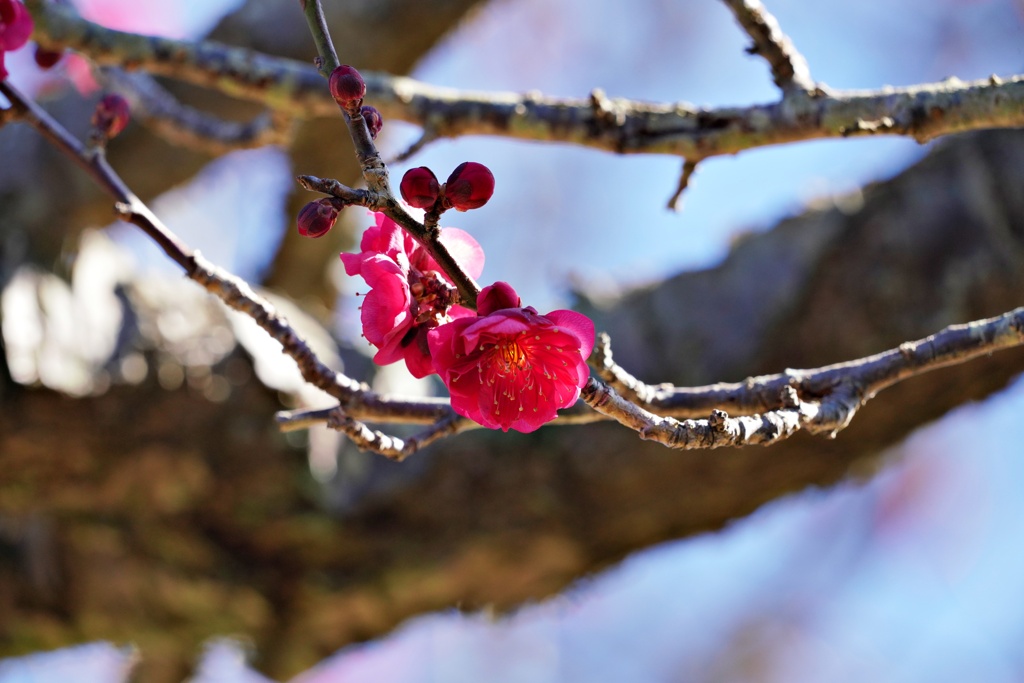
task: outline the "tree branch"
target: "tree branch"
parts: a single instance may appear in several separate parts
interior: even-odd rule
[[[429,427],[415,435],[405,439],[378,431],[344,413],[339,409],[335,409],[330,412],[327,422],[328,427],[343,432],[358,448],[382,455],[396,462],[400,462],[421,449],[444,437],[469,429],[482,428],[469,419],[452,413],[440,419]]]
[[[626,154],[655,153],[675,155],[694,161],[760,147],[809,140],[867,134],[902,135],[924,142],[939,136],[968,130],[1024,126],[1024,75],[964,83],[954,78],[938,83],[864,91],[837,91],[806,98],[786,98],[781,103],[702,109],[683,102],[663,104],[604,98],[601,108],[591,99],[563,99],[530,94],[469,92],[431,86],[407,78],[364,72],[369,98],[387,119],[400,119],[431,129],[438,138],[466,135],[492,135],[525,140],[556,141]],[[48,49],[72,48],[85,54],[98,63],[141,69],[219,90],[229,95],[260,102],[271,108],[306,117],[336,115],[337,109],[315,67],[213,42],[180,41],[115,31],[83,20],[70,8],[38,0],[27,1],[36,21],[35,39]]]
[[[110,167],[101,150],[89,149],[69,134],[63,127],[6,81],[0,81],[0,91],[20,113],[22,119],[42,134],[61,151],[72,159],[116,201],[115,210],[123,219],[136,225],[160,246],[166,255],[182,267],[187,275],[232,308],[248,315],[282,345],[284,352],[294,359],[306,381],[340,400],[347,400],[366,391],[366,387],[324,365],[315,355],[303,339],[274,308],[271,304],[255,293],[246,282],[211,264],[197,252],[193,251],[162,223],[140,199],[132,193],[121,179]]]
[[[286,146],[291,143],[295,130],[295,118],[286,112],[272,109],[262,113],[250,121],[244,123],[228,121],[183,104],[151,77],[143,73],[127,73],[115,68],[103,68],[102,73],[103,80],[126,97],[131,104],[133,113],[146,125],[170,142],[215,155],[222,154],[235,149],[250,149],[272,144]]]
[[[550,425],[584,424],[610,418],[638,432],[642,439],[655,441],[671,448],[685,450],[754,445],[768,445],[782,440],[802,429],[832,438],[845,428],[863,405],[883,389],[901,381],[941,367],[960,363],[1003,349],[1024,345],[1024,306],[997,317],[948,327],[934,335],[870,357],[810,370],[789,370],[780,374],[749,378],[743,382],[684,388],[667,385],[650,386],[638,380],[613,361],[608,335],[601,333],[590,362],[605,382],[591,378],[582,390],[581,399],[572,409],[564,411]],[[475,426],[472,422],[460,423],[447,405],[430,401],[401,402],[363,403],[354,408],[283,412],[276,417],[283,430],[290,431],[324,423],[347,434],[360,447],[392,458],[405,457],[437,438],[404,440],[369,429],[359,419],[377,422],[426,422],[428,406],[449,411],[437,417],[433,429],[451,429],[444,434],[453,434]],[[597,413],[583,411],[584,403]],[[730,418],[728,409],[739,415]]]
[[[832,437],[848,425],[855,413],[879,391],[905,379],[936,369],[1024,344],[1024,306],[997,317],[948,327],[933,335],[869,357],[812,370],[789,370],[780,374],[751,378],[739,383],[687,388],[645,385],[613,362],[607,334],[599,339],[592,362],[609,386],[592,379],[583,392],[583,399],[596,410],[639,432],[641,438],[654,440],[673,448],[684,449],[774,443],[802,429]],[[661,415],[684,417],[710,414],[714,416],[708,420],[679,420]],[[767,411],[750,419],[727,417],[726,409],[745,415]],[[621,390],[629,399],[619,396],[615,390]]]
[[[782,31],[775,17],[771,15],[759,0],[723,0],[735,16],[740,25],[751,37],[753,44],[747,51],[751,54],[758,54],[766,60],[771,70],[774,82],[785,94],[796,92],[811,93],[817,89],[805,58],[797,51],[792,42]]]
[[[454,284],[460,295],[460,303],[467,307],[475,309],[480,288],[455,260],[440,239],[440,231],[436,225],[430,226],[419,222],[406,212],[404,207],[396,198],[391,188],[387,167],[375,145],[363,116],[350,116],[342,107],[338,106],[350,133],[363,176],[371,193],[378,195],[372,199],[376,208],[401,226],[426,249]],[[319,0],[300,0],[306,20],[318,49],[321,73],[326,77],[340,64],[329,34]],[[334,187],[345,187],[336,181],[331,181]],[[350,193],[355,191],[345,188]]]

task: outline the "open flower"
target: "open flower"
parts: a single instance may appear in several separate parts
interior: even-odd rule
[[[568,310],[558,310],[541,316],[533,307],[523,307],[514,289],[506,283],[499,282],[483,289],[478,299],[478,317],[458,319],[429,331],[427,335],[434,366],[450,392],[452,408],[458,413],[490,428],[531,432],[556,417],[557,410],[571,406],[577,399],[589,375],[586,360],[594,345],[595,331],[593,322],[584,315]]]
[[[17,0],[0,0],[0,80],[5,79],[8,74],[4,66],[4,53],[22,47],[27,41],[33,29],[33,21],[27,9]]]
[[[421,378],[434,372],[427,341],[428,330],[460,317],[473,316],[473,311],[453,304],[457,297],[456,289],[431,256],[396,223],[380,213],[375,213],[375,225],[365,230],[358,254],[342,253],[341,258],[348,275],[361,275],[370,288],[361,305],[362,335],[379,350],[374,357],[375,364],[384,365],[404,359],[411,374]],[[439,239],[465,271],[475,279],[482,272],[484,257],[481,247],[470,235],[458,229],[443,228]]]

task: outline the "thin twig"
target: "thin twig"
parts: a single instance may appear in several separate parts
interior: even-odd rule
[[[754,42],[747,52],[761,55],[769,64],[775,84],[787,94],[795,91],[810,92],[816,89],[816,85],[811,77],[808,65],[804,57],[797,51],[792,42],[782,31],[775,17],[769,13],[760,0],[723,0],[732,11],[741,26]]]
[[[349,187],[334,179],[322,179],[316,176],[308,175],[299,175],[296,179],[304,189],[325,194],[339,198],[351,205],[362,206],[374,211],[380,211],[385,203],[384,198],[379,194],[363,189]]]
[[[387,168],[370,135],[366,122],[362,116],[351,116],[339,106],[354,144],[356,156],[369,190],[378,196],[375,202],[379,210],[401,226],[422,245],[451,280],[459,292],[461,305],[474,309],[480,288],[455,260],[440,239],[440,230],[430,228],[409,215],[395,197],[390,185]],[[320,0],[300,0],[308,26],[318,50],[322,73],[328,77],[339,62],[325,22]]]
[[[669,200],[667,206],[668,210],[678,211],[682,209],[681,197],[688,187],[692,176],[697,167],[697,161],[688,159],[684,162],[677,188],[675,192]]]
[[[324,365],[315,355],[304,340],[274,308],[271,304],[255,293],[246,282],[213,265],[191,249],[163,224],[141,200],[134,194],[111,168],[101,150],[89,150],[67,132],[63,127],[6,81],[0,81],[0,91],[21,114],[21,118],[31,125],[60,150],[72,159],[114,199],[116,210],[121,217],[139,227],[162,248],[166,255],[181,266],[187,275],[234,309],[247,314],[282,345],[284,352],[295,360],[305,380],[340,400],[345,401],[366,390],[364,386]]]
[[[339,409],[334,409],[328,414],[327,425],[331,428],[343,432],[360,449],[377,453],[397,462],[401,461],[423,448],[444,437],[472,428],[481,428],[469,419],[454,414],[441,418],[426,429],[413,436],[405,439],[376,430],[346,414]]]
[[[408,399],[393,397],[384,397],[370,393],[364,395],[362,400],[348,402],[340,406],[315,409],[302,409],[278,412],[275,418],[281,431],[295,431],[326,423],[331,419],[331,414],[340,407],[344,414],[359,420],[378,423],[431,424],[454,414],[447,399],[433,398]],[[574,405],[559,412],[558,417],[547,425],[564,426],[589,424],[605,421],[607,417],[593,411],[581,400]]]
[[[670,154],[689,159],[703,159],[760,147],[825,138],[840,138],[870,129],[875,122],[892,121],[892,126],[874,126],[873,132],[910,137],[923,143],[942,135],[970,130],[1024,126],[1024,76],[988,79],[967,83],[954,79],[905,87],[855,91],[839,91],[759,105],[702,109],[686,103],[652,103],[615,98],[606,100],[615,116],[597,111],[591,98],[569,99],[505,92],[478,93],[431,86],[408,78],[362,71],[367,84],[367,97],[386,119],[396,119],[431,128],[438,137],[487,135],[526,140],[561,142],[625,154],[644,153]],[[337,116],[337,107],[314,66],[210,41],[190,42],[114,31],[82,19],[70,8],[39,0],[27,0],[37,24],[33,38],[49,49],[72,48],[101,64],[129,66],[211,88],[302,117]]]

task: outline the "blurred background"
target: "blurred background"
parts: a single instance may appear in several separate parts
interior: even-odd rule
[[[1024,448],[1014,429],[1024,406],[1024,353],[1008,352],[910,381],[883,393],[834,441],[802,436],[767,449],[673,454],[613,425],[549,428],[532,435],[465,433],[397,465],[357,451],[332,433],[279,434],[272,413],[282,407],[330,405],[250,322],[225,312],[129,226],[110,224],[110,203],[24,126],[0,129],[0,310],[4,351],[0,392],[0,681],[125,681],[131,666],[146,681],[565,681],[1020,680],[1024,675],[1024,544],[1018,540]],[[677,214],[663,208],[676,186],[682,160],[648,155],[624,157],[563,145],[471,138],[436,141],[391,172],[426,164],[441,178],[466,159],[488,164],[498,181],[490,204],[445,223],[471,231],[488,255],[482,283],[507,280],[538,310],[575,306],[611,333],[617,361],[648,382],[704,383],[847,360],[1020,305],[1024,273],[1024,136],[1006,131],[971,134],[925,146],[901,139],[833,140],[751,151],[702,163]],[[597,86],[613,97],[714,106],[760,104],[778,98],[765,63],[744,53],[748,40],[723,4],[709,1],[617,3],[576,0],[389,0],[379,3],[325,2],[342,61],[451,87],[583,97]],[[305,172],[353,182],[357,173],[340,119],[304,121],[292,145],[210,155],[167,142],[137,122],[110,146],[112,164],[173,230],[215,262],[261,286],[330,364],[383,390],[437,394],[439,386],[373,366],[359,338],[356,280],[345,277],[337,258],[372,221],[358,209],[322,241],[299,240],[292,217],[308,199],[292,178]],[[778,0],[768,5],[822,82],[835,89],[868,88],[1021,73],[1024,68],[1024,6],[1019,0],[866,0],[844,8]],[[83,16],[113,28],[187,38],[204,36],[310,62],[314,51],[295,3],[277,0],[159,3],[75,0]],[[100,92],[84,61],[67,56],[53,72],[38,71],[29,48],[5,56],[13,79],[79,135]],[[227,118],[244,119],[259,107],[168,81],[177,98]],[[388,119],[379,143],[389,159],[419,138],[418,127]]]

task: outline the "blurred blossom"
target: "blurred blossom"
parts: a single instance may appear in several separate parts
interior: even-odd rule
[[[24,384],[41,383],[49,387],[75,396],[105,390],[107,381],[102,369],[115,350],[122,323],[122,307],[114,289],[128,277],[128,256],[98,233],[85,232],[83,236],[74,274],[70,285],[58,277],[27,266],[20,268],[0,296],[0,311],[3,315],[2,332],[13,379]]]
[[[109,28],[180,39],[195,39],[206,35],[222,17],[243,5],[245,0],[180,0],[176,2],[137,2],[133,0],[72,0],[72,4],[87,19]],[[87,61],[76,55],[67,55],[56,69],[49,71],[42,70],[35,64],[31,50],[24,50],[28,57],[15,53],[9,55],[8,65],[12,82],[26,93],[33,97],[71,82],[82,94],[89,94],[97,88]]]
[[[264,677],[246,665],[246,649],[243,643],[228,639],[217,639],[208,643],[194,675],[187,683],[274,683],[271,679]]]
[[[141,3],[131,0],[73,0],[73,4],[85,18],[113,29],[174,38],[188,39],[201,37],[211,30],[223,16],[241,6],[245,0],[196,0],[172,2],[155,2]]]
[[[77,683],[120,683],[128,681],[130,672],[135,659],[135,652],[130,648],[119,648],[107,643],[93,643],[75,647],[21,657],[0,660],[0,683],[66,683],[70,681]]]

